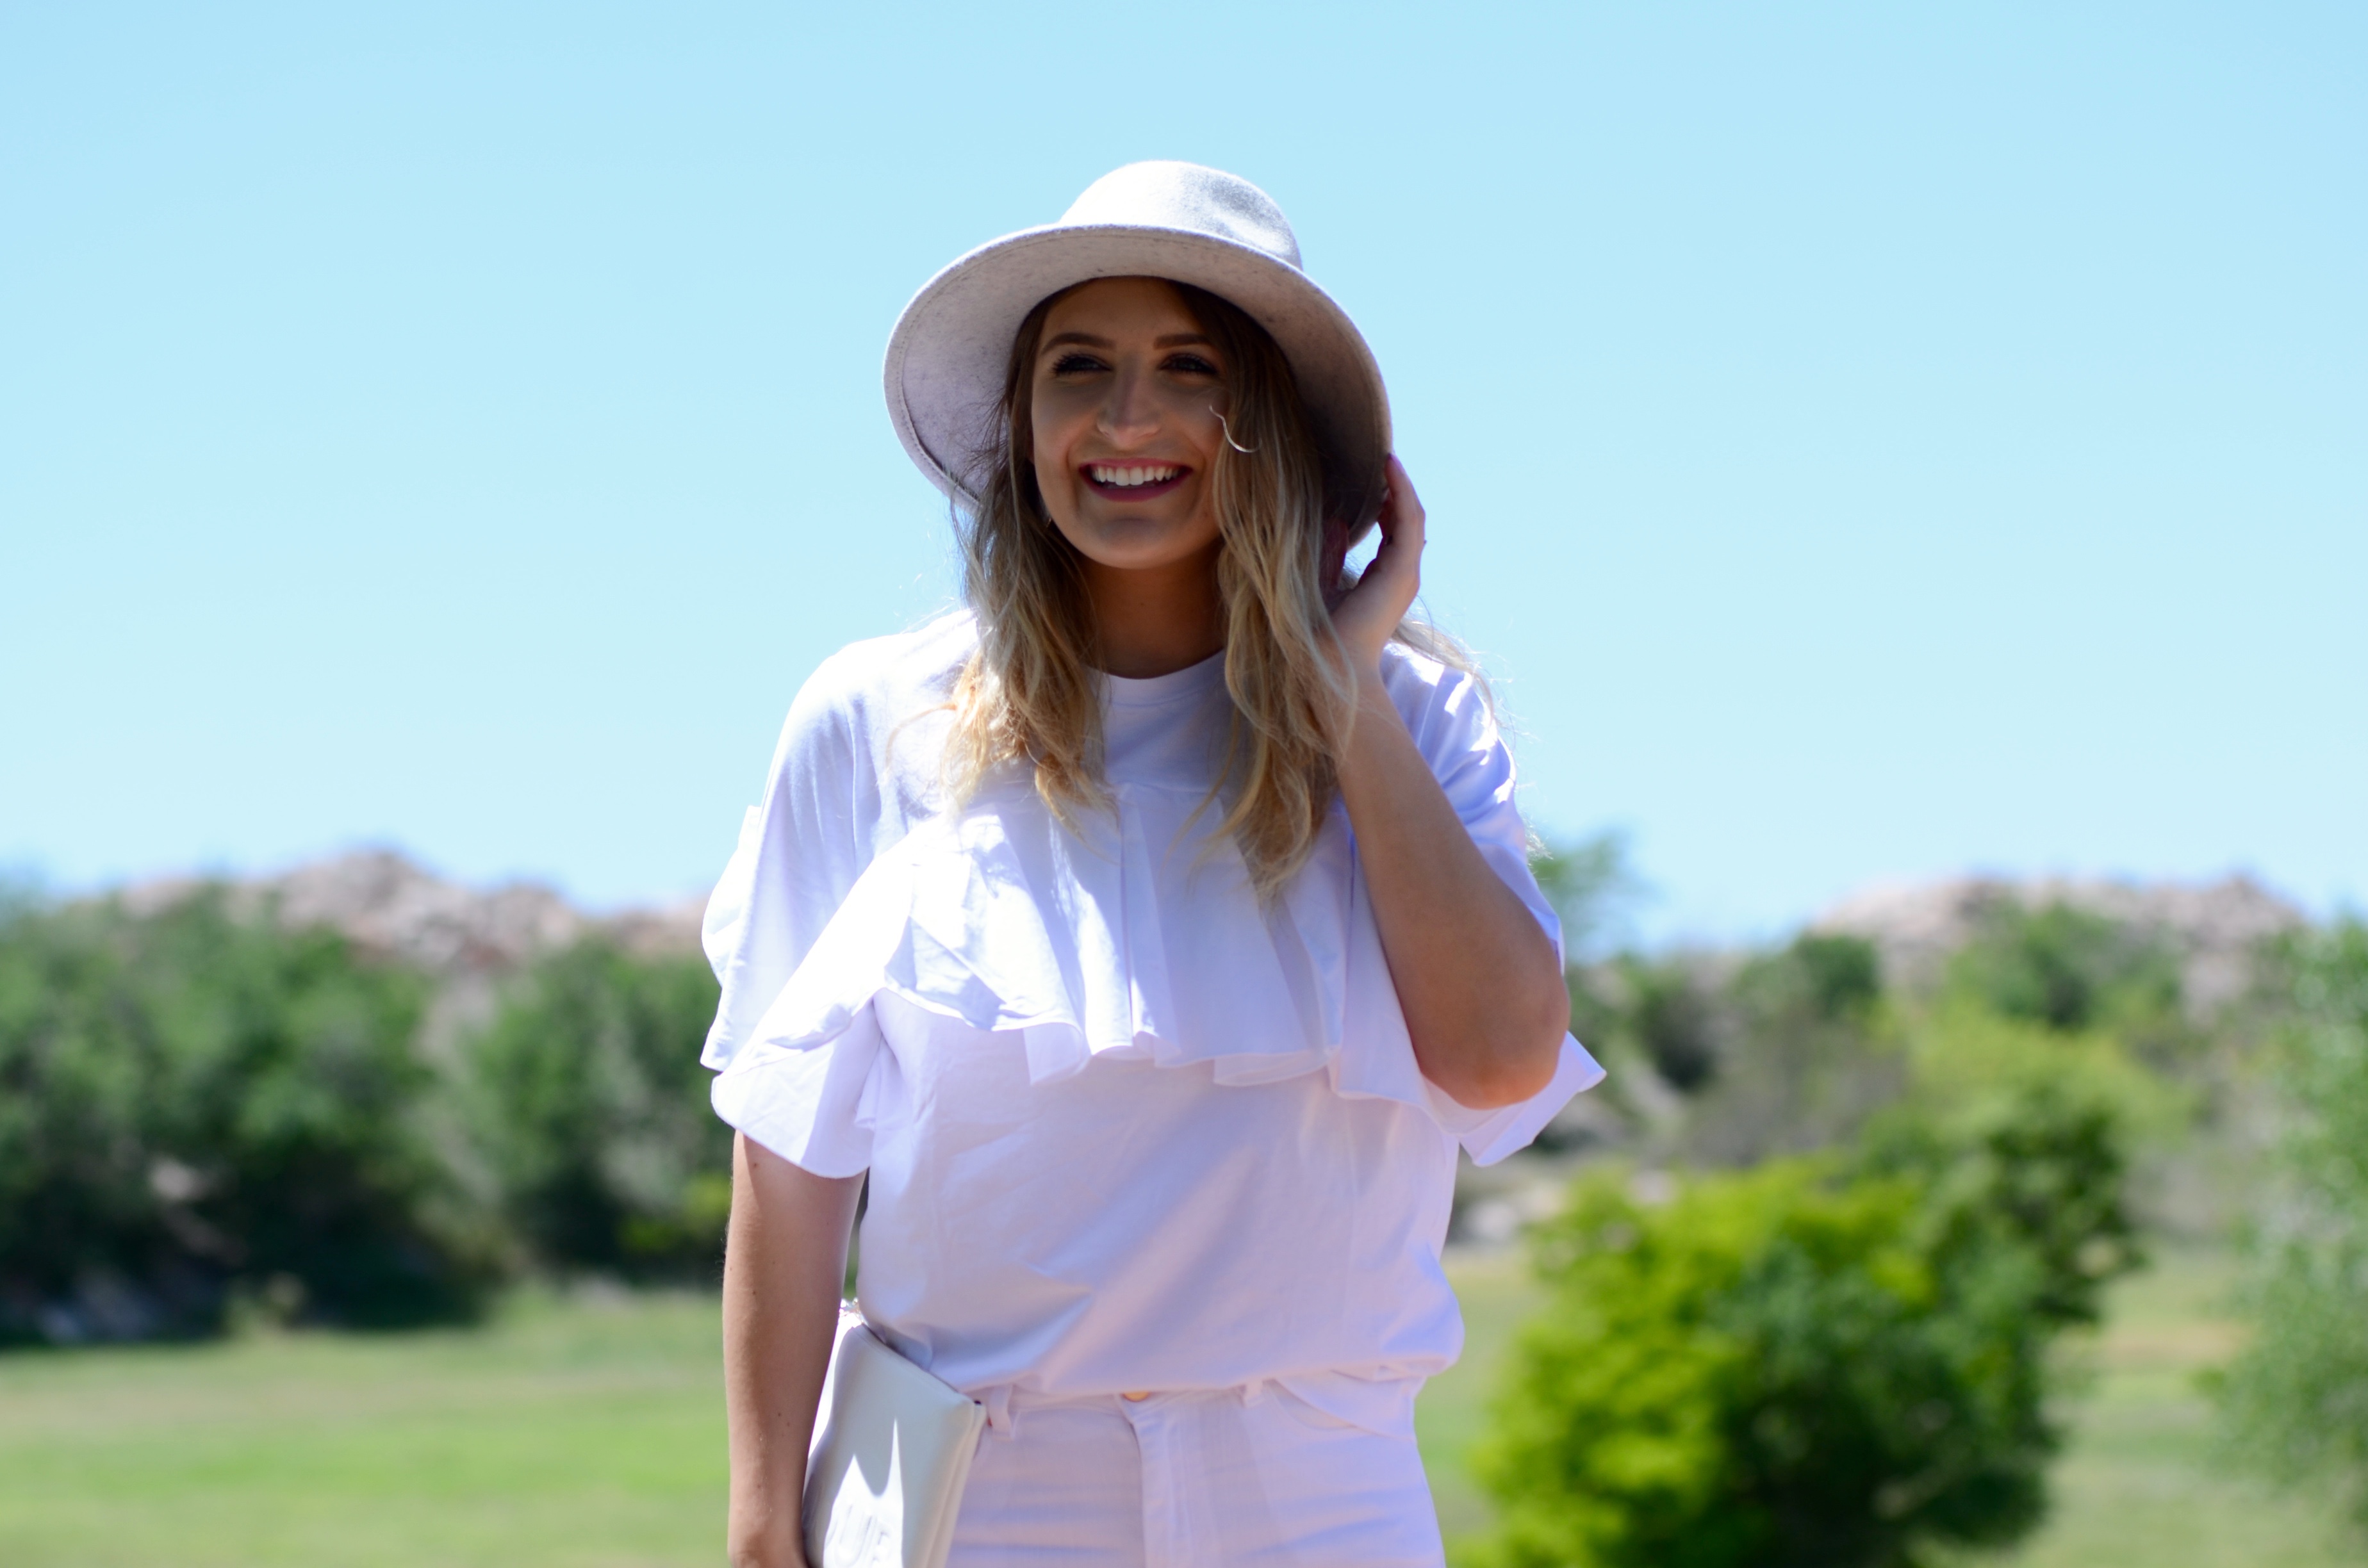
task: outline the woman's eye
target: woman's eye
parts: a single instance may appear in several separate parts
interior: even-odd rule
[[[1212,377],[1218,374],[1216,367],[1207,359],[1197,355],[1183,354],[1171,357],[1167,367],[1172,371],[1180,373]]]
[[[1090,355],[1080,353],[1071,353],[1061,356],[1052,366],[1052,373],[1055,375],[1072,374],[1102,369],[1100,362]]]

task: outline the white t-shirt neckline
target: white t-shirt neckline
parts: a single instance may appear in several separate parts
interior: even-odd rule
[[[1107,699],[1113,706],[1134,707],[1154,706],[1204,696],[1224,684],[1224,653],[1222,649],[1199,662],[1156,677],[1126,677],[1098,671]]]

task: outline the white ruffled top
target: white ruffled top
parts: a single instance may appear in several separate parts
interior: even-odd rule
[[[705,937],[723,994],[705,1051],[719,1115],[771,1150],[822,1176],[871,1175],[858,1285],[866,1315],[899,1349],[979,1398],[1287,1385],[1323,1409],[1377,1430],[1405,1427],[1414,1389],[1459,1353],[1462,1324],[1439,1266],[1459,1145],[1484,1165],[1520,1148],[1602,1070],[1568,1039],[1554,1083],[1531,1101],[1484,1112],[1463,1108],[1421,1076],[1385,966],[1344,812],[1336,805],[1309,862],[1278,901],[1262,906],[1208,796],[1230,716],[1219,657],[1162,678],[1106,680],[1106,767],[1114,809],[1060,824],[1022,776],[997,781],[951,810],[938,783],[951,682],[974,643],[971,620],[954,616],[915,633],[855,644],[825,664],[792,704],[768,790],[709,905]],[[1485,858],[1557,936],[1555,918],[1529,872],[1509,757],[1470,678],[1395,649],[1384,671],[1392,697]]]

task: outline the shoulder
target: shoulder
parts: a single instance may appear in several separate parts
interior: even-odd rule
[[[1419,747],[1436,767],[1453,754],[1496,746],[1501,743],[1487,687],[1482,677],[1395,642],[1383,650],[1382,671],[1383,685]]]
[[[822,661],[789,707],[790,726],[814,725],[859,733],[881,725],[895,725],[954,695],[954,683],[978,643],[978,631],[969,611],[958,611],[909,632],[853,642]]]
[[[800,688],[792,703],[783,738],[784,748],[800,739],[853,742],[896,726],[950,699],[955,682],[976,644],[973,617],[964,611],[950,614],[914,631],[852,642],[824,660]]]

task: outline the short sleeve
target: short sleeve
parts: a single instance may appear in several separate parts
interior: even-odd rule
[[[894,1057],[884,1045],[874,1011],[867,1006],[837,1037],[814,1047],[797,1048],[760,1041],[735,1056],[712,1083],[711,1101],[722,1119],[776,1154],[814,1174],[828,1177],[854,1176],[870,1167],[880,1077],[894,1071]]]
[[[1563,954],[1561,923],[1529,867],[1530,836],[1516,802],[1516,769],[1481,684],[1474,676],[1414,655],[1400,654],[1386,675],[1391,693],[1417,744],[1485,860],[1529,908]]]
[[[1434,1117],[1455,1137],[1476,1165],[1490,1165],[1528,1146],[1571,1099],[1603,1081],[1607,1073],[1575,1038],[1565,1036],[1555,1074],[1544,1088],[1528,1098],[1508,1106],[1481,1110],[1464,1107],[1426,1081]]]
[[[1529,866],[1529,832],[1515,801],[1516,768],[1479,681],[1472,676],[1402,652],[1386,674],[1393,698],[1417,744],[1483,858],[1531,911],[1563,956],[1561,922]],[[1426,1081],[1433,1114],[1478,1165],[1491,1165],[1528,1145],[1571,1099],[1602,1081],[1606,1072],[1576,1039],[1565,1035],[1554,1075],[1538,1094],[1508,1106],[1482,1109],[1468,1108]]]
[[[803,687],[784,725],[762,802],[746,814],[736,849],[711,897],[702,925],[702,944],[722,988],[718,1009],[702,1050],[702,1063],[718,1072],[711,1097],[720,1117],[772,1151],[820,1175],[850,1176],[869,1164],[869,1133],[863,1126],[869,1079],[881,1053],[869,1017],[835,1039],[791,1048],[768,1040],[763,1020],[858,880],[869,858],[866,812],[877,812],[868,746],[861,744],[831,664]]]

